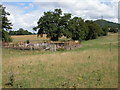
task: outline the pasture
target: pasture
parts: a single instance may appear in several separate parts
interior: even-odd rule
[[[41,37],[37,37],[37,35],[18,35],[20,36],[17,35],[11,36],[13,40],[14,43],[25,42],[28,40],[32,43],[40,43],[46,41],[50,41],[48,37],[47,39],[45,33],[41,39]],[[70,40],[65,38],[65,37],[62,37],[62,39],[61,37],[59,41],[65,41]]]
[[[98,37],[100,38],[94,40],[84,41],[82,43],[82,47],[80,48],[68,51],[58,51],[54,52],[46,51],[41,51],[35,50],[29,51],[25,50],[25,51],[9,49],[3,49],[2,52],[2,75],[3,73],[2,80],[2,87],[5,88],[117,88],[118,86],[118,35],[110,34],[110,35],[102,37]],[[12,36],[13,40],[15,43],[21,40],[32,40],[37,42],[38,41],[46,39],[47,38],[39,38],[29,35],[31,36]]]

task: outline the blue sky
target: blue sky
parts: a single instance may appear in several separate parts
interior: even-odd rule
[[[56,0],[57,1],[53,0],[34,0],[35,1],[30,0],[26,1],[18,0],[15,2],[15,0],[9,0],[9,2],[4,0],[4,2],[2,3],[6,8],[6,10],[12,15],[8,16],[9,20],[13,23],[13,30],[18,30],[19,28],[23,28],[29,30],[29,31],[33,31],[32,28],[37,25],[37,23],[38,19],[42,16],[44,12],[51,10],[53,11],[56,8],[61,8],[64,14],[65,13],[72,13],[73,16],[76,16],[84,18],[86,20],[93,20],[100,19],[102,15],[104,18],[105,19],[110,21],[117,22],[118,20],[118,0],[85,0],[58,0],[60,1]]]
[[[25,14],[33,11],[37,9],[37,6],[35,5],[31,2],[4,2],[3,5],[6,5],[7,8],[7,5],[13,6],[17,6],[19,9],[23,10],[23,14]],[[31,8],[30,6],[31,4]]]

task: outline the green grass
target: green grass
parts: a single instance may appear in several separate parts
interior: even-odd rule
[[[2,48],[0,48],[0,89],[2,86]],[[1,40],[0,42],[1,44]]]
[[[4,87],[13,88],[11,87],[18,88],[76,88],[74,87],[81,88],[117,88],[118,84],[118,41],[117,43],[118,38],[117,35],[108,35],[110,36],[101,37],[97,39],[93,40],[85,41],[82,42],[82,47],[80,48],[68,51],[60,51],[54,52],[46,51],[48,52],[42,51],[36,51],[38,50],[32,51],[25,51],[9,49],[3,49],[3,81],[2,85],[4,89]],[[6,84],[11,83],[14,84],[11,86]],[[110,49],[110,42],[111,44],[111,52]]]

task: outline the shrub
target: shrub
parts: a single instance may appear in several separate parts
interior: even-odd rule
[[[118,31],[118,29],[114,28],[110,28],[109,32],[117,33]]]
[[[9,35],[7,31],[3,30],[2,31],[2,41],[5,42],[12,42],[12,39]]]
[[[28,40],[25,42],[28,44],[31,42]]]

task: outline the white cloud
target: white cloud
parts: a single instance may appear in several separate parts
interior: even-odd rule
[[[105,3],[101,3],[100,0],[93,0],[95,1],[91,0],[83,0],[85,1],[81,0],[83,1],[79,0],[74,0],[74,2],[61,2],[57,1],[59,2],[49,3],[38,3],[43,9],[44,7],[44,11],[45,10],[56,8],[63,8],[61,9],[65,12],[69,12],[73,14],[75,16],[79,16],[85,18],[97,19],[101,18],[102,15],[105,19],[114,20],[111,18],[117,18],[117,12],[118,14],[117,10],[118,12],[117,7],[118,5],[116,4],[118,3],[112,0],[106,1],[108,0],[104,1]],[[104,4],[109,2],[111,4],[109,5],[110,4],[106,5],[108,4]],[[38,1],[40,0],[36,0]]]
[[[26,9],[34,8],[33,7],[35,6],[31,3],[29,3],[28,6],[23,7]]]
[[[43,0],[35,0],[35,2],[31,3],[23,9],[19,8],[18,6],[6,5],[8,13],[9,11],[11,15],[10,14],[9,18],[12,22],[14,26],[13,27],[14,30],[18,30],[19,28],[23,28],[32,31],[32,29],[35,25],[36,27],[37,22],[41,15],[43,15],[43,12],[51,10],[53,11],[56,8],[60,8],[62,9],[64,13],[72,13],[73,16],[77,16],[81,17],[85,19],[91,19],[93,20],[100,19],[102,15],[104,18],[104,19],[115,22],[118,22],[117,18],[118,16],[118,6],[117,4],[118,0],[87,0],[63,0],[65,1],[58,0],[55,2],[51,2],[56,0],[49,1],[49,0],[43,2]],[[32,11],[32,10],[26,13],[24,13],[26,9],[27,10],[31,10],[30,9],[35,7],[36,6],[37,6],[36,10]],[[19,3],[23,6],[24,6],[24,3]],[[101,3],[101,1],[103,2],[105,3]]]
[[[7,10],[10,14],[10,16],[8,16],[8,19],[12,22],[13,26],[13,30],[18,30],[19,28],[23,28],[28,30],[31,31],[33,30],[31,29],[37,25],[37,22],[39,18],[42,14],[43,13],[38,10],[32,11],[28,13],[24,13],[24,10],[21,9],[16,7],[16,6],[7,5],[6,8],[6,12]]]

